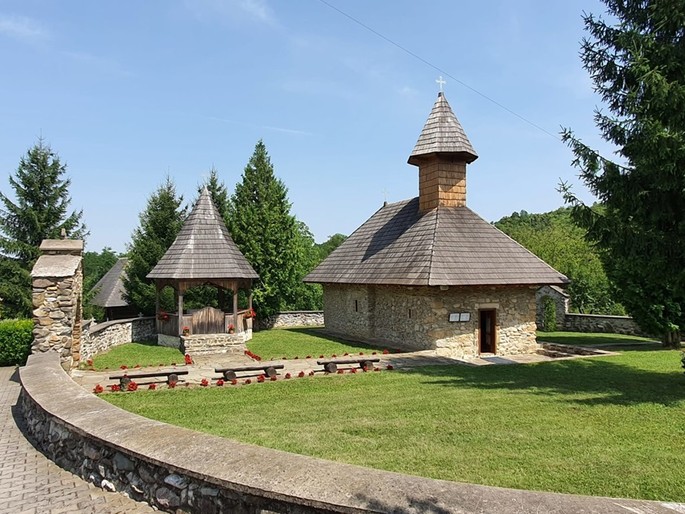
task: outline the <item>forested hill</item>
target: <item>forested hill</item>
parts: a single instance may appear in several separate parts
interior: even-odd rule
[[[624,308],[613,300],[612,289],[603,267],[598,251],[585,239],[585,230],[575,225],[570,217],[570,208],[561,208],[554,211],[540,214],[532,214],[522,211],[500,219],[494,225],[553,267],[572,280],[567,290],[571,298],[571,310],[576,312],[604,314],[625,314]]]

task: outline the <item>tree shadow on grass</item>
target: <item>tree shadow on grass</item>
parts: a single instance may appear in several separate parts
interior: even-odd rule
[[[674,406],[685,399],[685,375],[679,371],[679,362],[674,352],[673,371],[664,372],[642,369],[605,358],[574,359],[532,364],[500,366],[496,365],[475,367],[465,366],[434,366],[409,369],[407,373],[419,374],[432,384],[447,387],[465,387],[483,390],[499,390],[524,391],[530,394],[549,396],[553,394],[556,400],[585,405],[631,405],[647,403]]]

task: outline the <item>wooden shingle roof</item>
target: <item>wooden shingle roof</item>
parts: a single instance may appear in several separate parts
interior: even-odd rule
[[[212,201],[208,189],[204,187],[200,196],[174,242],[146,278],[155,279],[257,279],[258,275],[237,247],[231,238],[225,225]]]
[[[347,240],[305,278],[305,282],[324,283],[430,286],[539,285],[568,283],[567,278],[466,207],[438,207],[423,215],[419,213],[418,197],[410,200],[384,206],[351,235]]]
[[[125,266],[127,262],[127,258],[120,258],[112,267],[95,285],[92,290],[97,292],[91,301],[92,304],[105,308],[129,306],[124,299],[125,290],[123,282],[125,275]]]
[[[469,163],[473,162],[478,156],[472,146],[465,132],[442,92],[440,92],[415,146],[409,158],[407,163],[418,165],[421,157],[439,153],[459,156]]]

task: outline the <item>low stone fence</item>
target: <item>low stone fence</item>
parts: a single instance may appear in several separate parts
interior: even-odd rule
[[[324,324],[324,318],[323,311],[284,311],[259,322],[259,329],[281,328],[323,326]]]
[[[563,329],[567,331],[578,332],[586,332],[613,333],[629,335],[645,336],[646,335],[639,327],[631,317],[627,316],[596,315],[592,314],[586,314],[566,313],[564,320]]]
[[[110,321],[94,325],[92,324],[84,327],[81,345],[81,359],[84,360],[92,357],[97,354],[105,352],[116,346],[134,341],[144,341],[154,339],[156,335],[156,330],[155,317],[139,317],[127,319]]]

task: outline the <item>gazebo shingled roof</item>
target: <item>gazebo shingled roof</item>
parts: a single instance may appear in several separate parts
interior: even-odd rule
[[[174,242],[146,278],[155,279],[195,280],[210,279],[257,279],[258,275],[234,243],[218,211],[212,201],[208,188],[203,188],[200,196]]]

